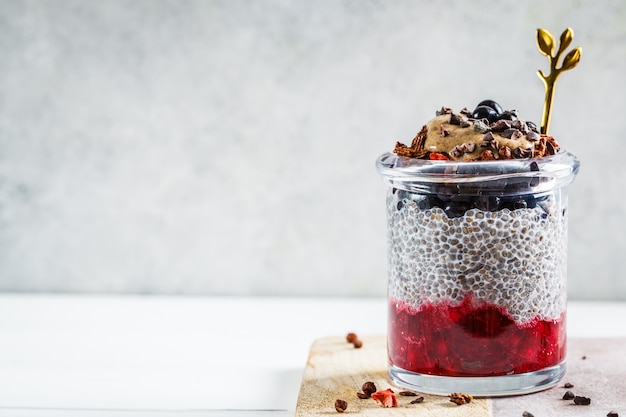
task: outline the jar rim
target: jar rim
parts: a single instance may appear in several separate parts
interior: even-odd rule
[[[456,187],[458,193],[507,195],[508,194],[535,193],[548,191],[569,185],[574,179],[580,169],[580,162],[576,156],[563,149],[559,154],[540,158],[515,159],[486,161],[452,161],[428,160],[402,157],[390,152],[383,153],[376,159],[376,167],[385,182],[392,187],[418,192],[437,192],[438,187],[445,186],[448,192]]]

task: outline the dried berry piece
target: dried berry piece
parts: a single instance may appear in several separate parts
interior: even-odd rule
[[[403,396],[408,396],[413,397],[418,395],[414,392],[410,391],[402,391],[398,393],[398,395]]]
[[[571,391],[566,391],[562,398],[564,400],[571,400],[575,398],[575,394]]]
[[[371,394],[372,399],[373,399],[381,406],[386,408],[397,407],[398,404],[397,397],[392,389],[387,389],[382,391],[378,391]]]
[[[565,383],[563,387],[566,388],[573,388],[574,386],[574,385],[568,382],[566,383]]]
[[[587,397],[579,396],[575,396],[574,400],[574,404],[579,405],[590,405],[591,401],[591,399]]]
[[[473,398],[471,395],[462,393],[453,393],[448,397],[450,397],[450,401],[459,405],[469,404],[472,400]]]
[[[423,396],[419,396],[421,397],[418,397],[411,401],[410,404],[415,404],[422,403],[424,401],[424,397]]]
[[[339,399],[338,398],[335,402],[335,407],[336,411],[340,413],[344,413],[347,408],[348,405],[346,401]]]
[[[429,154],[429,159],[432,160],[449,160],[449,159],[445,154],[433,152]]]

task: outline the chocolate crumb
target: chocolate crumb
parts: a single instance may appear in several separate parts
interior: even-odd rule
[[[421,397],[418,397],[411,401],[410,404],[415,404],[422,403],[424,401],[424,397],[423,396],[419,396]]]
[[[414,392],[410,391],[402,391],[398,393],[401,396],[407,396],[411,397],[416,396],[418,395]]]
[[[568,382],[566,383],[565,383],[563,387],[566,388],[573,388],[574,386],[574,385]]]
[[[523,417],[533,417],[535,416],[531,413],[527,411],[524,411],[522,414]]]
[[[344,413],[347,408],[348,405],[346,401],[339,399],[338,398],[335,402],[335,407],[336,411],[340,413]]]
[[[527,140],[533,142],[539,141],[540,137],[540,135],[532,130],[528,132],[526,136]]]
[[[613,411],[610,411],[607,415],[607,417],[619,417],[617,412]]]
[[[472,115],[471,111],[465,107],[461,109],[459,113],[467,117],[471,117]]]
[[[491,129],[494,131],[498,132],[502,132],[506,130],[511,128],[511,122],[510,122],[506,120],[498,120],[490,125]]]
[[[450,135],[450,132],[446,129],[442,126],[440,126],[440,130],[441,134],[442,137],[446,137]]]
[[[457,114],[451,113],[450,114],[450,119],[449,123],[453,125],[460,125],[461,123],[461,118],[456,115]]]
[[[582,356],[582,360],[586,360],[588,358],[586,356]]]
[[[522,147],[518,147],[512,150],[514,151],[512,152],[514,156],[520,159],[528,158],[532,157],[533,154],[532,150],[526,149],[520,148]]]
[[[505,138],[512,138],[512,137],[515,132],[519,132],[519,130],[514,128],[507,128],[509,129],[505,129],[500,135]]]
[[[575,394],[571,391],[566,391],[562,398],[564,400],[573,400],[575,398]]]
[[[450,114],[452,113],[452,109],[444,106],[442,106],[442,108],[440,110],[436,111],[436,116],[442,116],[440,115]]]
[[[587,397],[579,396],[575,396],[574,400],[574,404],[579,405],[590,405],[591,401],[591,399]]]
[[[481,120],[475,120],[474,125],[474,131],[481,132],[479,133],[484,133],[490,131],[490,129],[488,125],[484,122]]]

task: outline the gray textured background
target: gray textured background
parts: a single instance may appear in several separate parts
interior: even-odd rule
[[[439,106],[470,107],[484,98],[493,98],[531,120],[540,121],[544,89],[534,71],[548,68],[548,61],[535,48],[535,29],[542,26],[557,35],[569,25],[576,31],[573,46],[583,46],[582,64],[559,79],[551,132],[583,161],[581,173],[570,189],[570,297],[581,299],[626,299],[626,279],[622,259],[626,250],[624,197],[626,142],[623,136],[626,83],[626,3],[621,1],[412,1],[163,1],[13,1],[0,2],[0,291],[46,291],[235,294],[384,295],[386,280],[384,186],[373,166],[377,155],[392,148],[396,140],[409,141]]]

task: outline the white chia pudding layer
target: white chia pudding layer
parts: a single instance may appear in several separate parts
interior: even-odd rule
[[[389,297],[418,309],[424,304],[446,302],[456,306],[470,293],[479,305],[485,302],[499,306],[518,324],[522,325],[535,320],[551,320],[560,318],[566,307],[567,210],[561,204],[559,193],[551,194],[535,207],[511,210],[507,208],[496,211],[484,211],[474,208],[466,211],[462,216],[449,218],[439,206],[421,210],[413,199],[404,199],[400,206],[390,190],[387,202],[388,222],[389,278]]]

